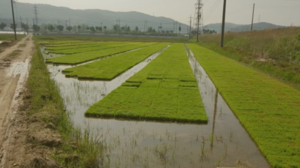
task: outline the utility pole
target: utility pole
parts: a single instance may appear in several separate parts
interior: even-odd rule
[[[197,42],[199,42],[200,25],[201,25],[203,24],[199,22],[202,21],[202,11],[203,5],[201,1],[202,0],[198,0],[198,1],[195,5],[195,13],[196,11],[195,16],[196,21],[195,24],[196,22],[197,34]]]
[[[71,26],[71,19],[69,17],[69,26]]]
[[[20,25],[22,31],[22,17],[20,15]]]
[[[251,32],[253,30],[253,26],[254,14],[255,8],[255,4],[254,2],[253,7],[252,19],[251,26]]]
[[[224,36],[225,22],[226,8],[226,0],[224,0],[223,9],[222,25],[221,38],[221,47],[223,47],[224,43]]]
[[[191,30],[192,18],[190,15],[190,21],[189,34],[189,40],[191,37],[191,32],[192,34]]]
[[[173,31],[175,34],[175,22],[174,20],[173,27]]]
[[[13,22],[14,34],[15,40],[17,40],[16,31],[16,27],[15,20],[14,11],[13,0],[11,0],[12,14],[13,18]]]
[[[34,9],[35,17],[35,22],[37,26],[38,24],[38,12],[37,7],[38,6],[34,5]]]

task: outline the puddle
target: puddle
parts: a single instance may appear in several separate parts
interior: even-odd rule
[[[26,82],[27,79],[29,74],[30,64],[31,57],[29,58],[28,58],[23,62],[16,62],[11,64],[10,67],[6,73],[7,76],[15,78],[15,77],[19,76],[18,82],[15,91],[14,96],[12,100],[12,102],[10,106],[10,110],[14,113],[16,113],[18,110],[18,103],[19,99],[17,98],[23,90],[23,87]],[[9,88],[4,88],[3,91],[7,92],[7,89]],[[1,102],[3,98],[0,98],[0,100]],[[7,85],[8,87],[10,86],[8,85]]]
[[[58,66],[47,64],[48,68],[53,78],[56,82],[61,92],[62,98],[64,99],[66,109],[72,113],[72,119],[75,125],[83,128],[89,128],[93,130],[107,146],[107,154],[104,159],[105,163],[105,167],[128,167],[132,168],[149,167],[171,167],[169,168],[178,167],[204,168],[211,167],[269,167],[267,163],[260,153],[257,148],[224,101],[206,74],[197,61],[191,55],[189,58],[190,63],[197,79],[201,94],[209,120],[208,125],[166,123],[139,121],[129,121],[110,119],[101,119],[85,118],[84,113],[91,105],[97,102],[119,86],[129,78],[144,67],[156,57],[147,59],[118,77],[111,81],[82,81],[72,78],[67,78],[60,71],[70,66]]]

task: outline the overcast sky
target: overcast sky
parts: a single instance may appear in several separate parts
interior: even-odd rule
[[[20,2],[37,3],[68,7],[74,9],[100,9],[114,11],[137,11],[151,15],[168,17],[184,23],[188,24],[190,16],[194,17],[195,13],[195,4],[198,0],[16,0]],[[280,25],[288,26],[292,25],[296,26],[300,26],[300,0],[227,0],[227,11],[226,22],[241,24],[250,24],[252,15],[253,3],[256,3],[254,22],[268,22]],[[223,0],[202,0],[203,5],[203,18],[204,24],[217,23],[221,23]]]

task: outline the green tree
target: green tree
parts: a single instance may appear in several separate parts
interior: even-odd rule
[[[52,24],[49,25],[48,24],[48,29],[51,33],[55,28]]]
[[[2,22],[0,25],[0,29],[3,30],[6,26],[6,24]]]
[[[181,31],[181,26],[179,26],[179,35]]]
[[[14,24],[16,29],[17,27],[17,25],[12,23],[10,26],[10,28],[14,30]]]
[[[140,31],[139,30],[138,26],[136,26],[135,29],[136,32]]]
[[[59,25],[57,25],[57,28],[60,32],[63,31],[64,27],[65,26]]]
[[[89,28],[93,34],[94,33],[95,33],[96,30],[93,26]]]
[[[116,31],[120,30],[120,26],[117,24],[113,26],[114,31]]]
[[[148,29],[149,34],[150,33],[156,33],[156,30],[154,28],[150,27]]]
[[[34,32],[39,32],[40,28],[40,26],[34,24],[33,27]]]
[[[104,30],[108,29],[106,28],[108,27],[104,26]]]
[[[27,24],[21,23],[21,25],[22,29],[24,29],[27,33],[29,29],[29,25]]]
[[[73,29],[72,28],[71,26],[68,26],[67,29],[69,32]]]

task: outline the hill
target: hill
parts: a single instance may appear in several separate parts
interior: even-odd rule
[[[226,33],[228,31],[236,32],[245,31],[250,31],[251,27],[251,25],[241,25],[230,23],[226,23],[225,28]],[[282,28],[285,26],[281,26],[269,23],[263,22],[259,22],[261,23],[254,23],[253,26],[253,30],[262,30],[269,29]],[[214,24],[210,24],[203,27],[206,29],[214,30],[219,33],[221,32],[221,28],[222,24],[220,23],[216,23]]]
[[[91,26],[105,26],[110,29],[119,22],[116,20],[120,20],[120,25],[123,26],[128,25],[132,30],[138,25],[139,30],[143,31],[148,28],[151,27],[157,30],[160,25],[162,26],[162,30],[167,31],[167,30],[172,31],[178,31],[179,26],[181,25],[181,33],[187,33],[187,25],[182,23],[175,24],[176,21],[172,19],[164,17],[157,17],[138,12],[116,12],[104,10],[96,9],[80,10],[76,10],[64,7],[58,7],[50,5],[40,4],[36,4],[38,11],[38,24],[59,24],[64,26],[70,24],[71,26],[85,24]],[[32,24],[34,17],[34,4],[15,2],[15,12],[16,22],[19,24],[21,20],[26,23]],[[10,1],[6,0],[4,1],[0,1],[0,22],[5,22],[8,24],[12,23],[12,18]]]

